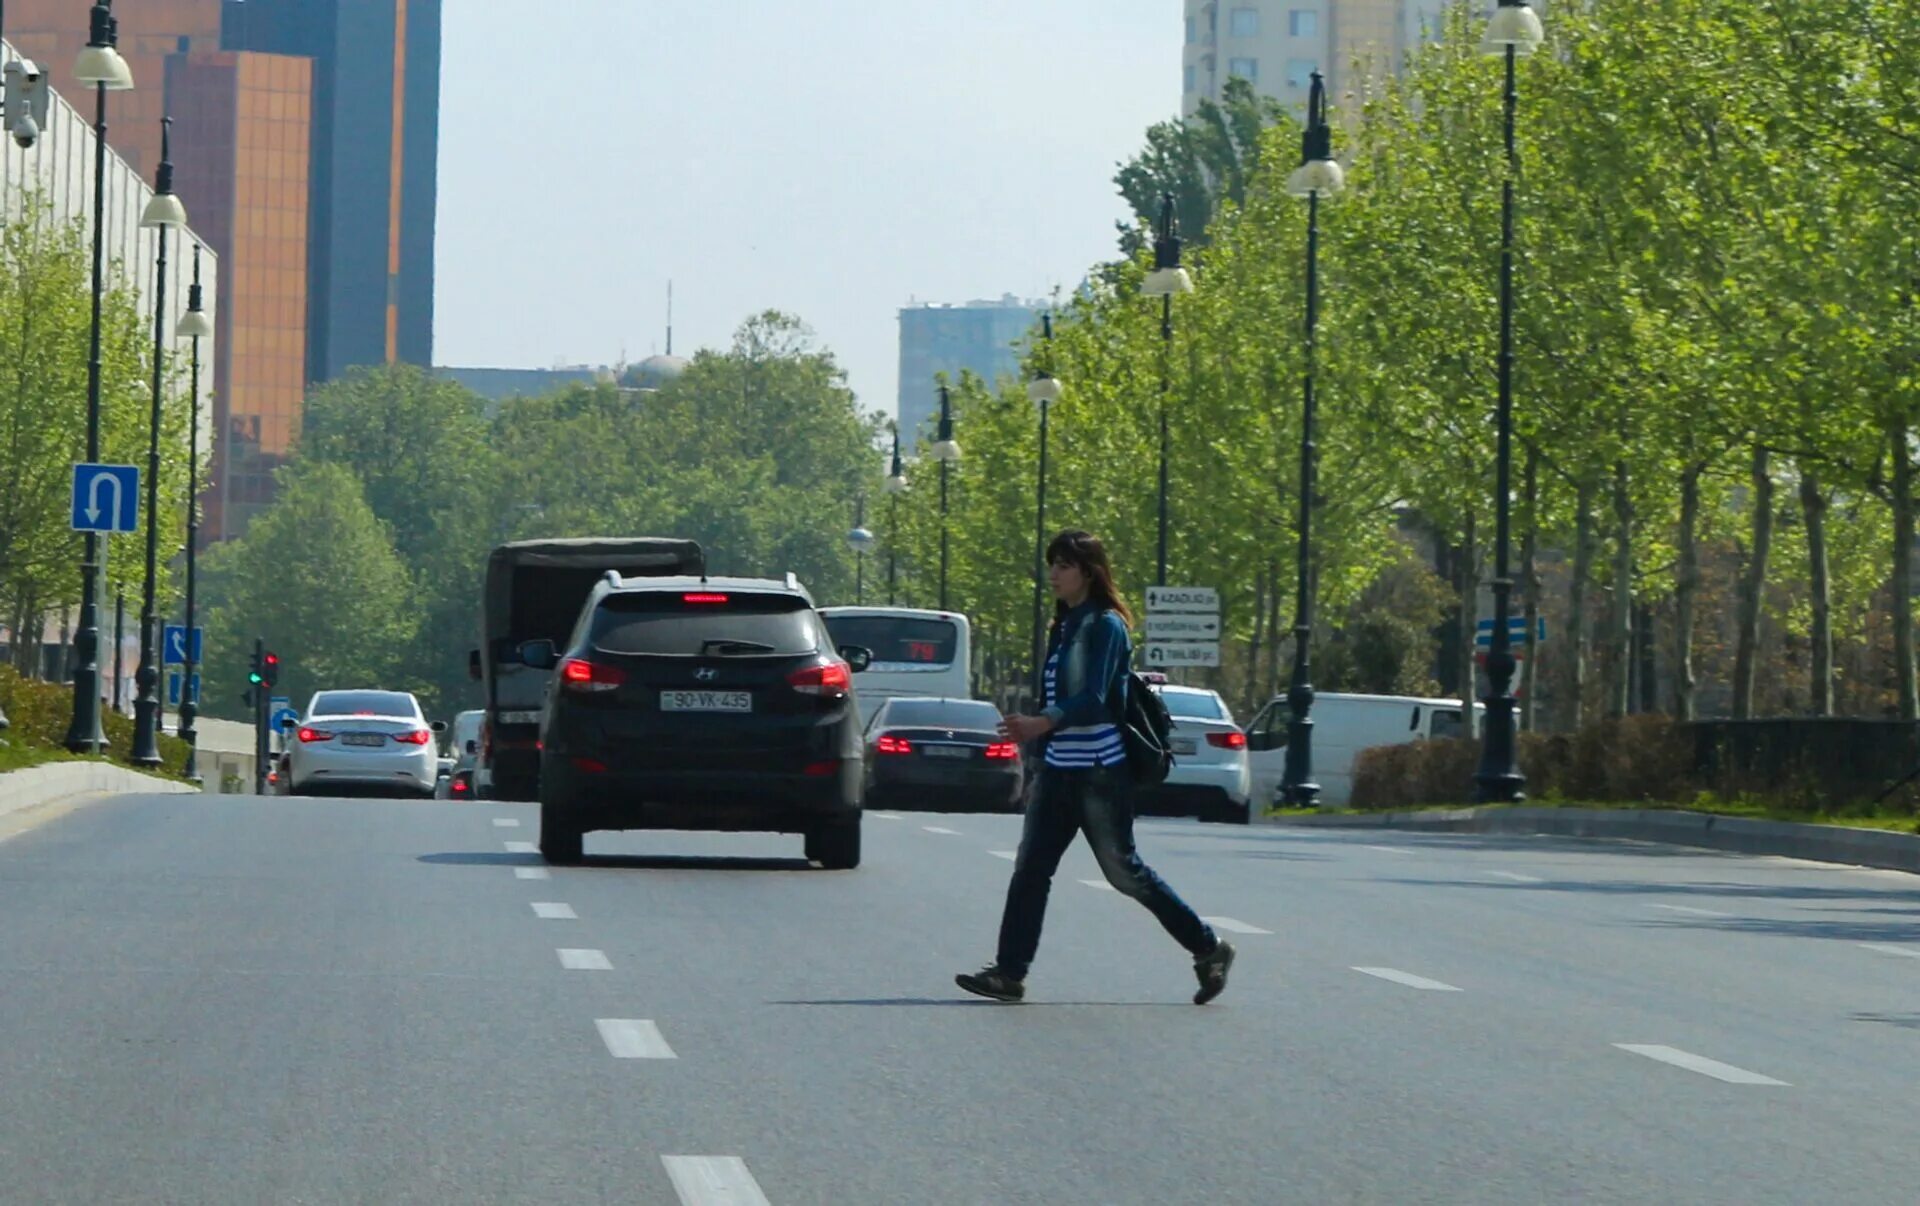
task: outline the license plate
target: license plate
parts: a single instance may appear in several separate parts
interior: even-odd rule
[[[384,746],[386,739],[384,735],[376,734],[347,734],[342,737],[343,745],[371,747]]]
[[[744,691],[708,691],[670,690],[661,692],[660,708],[664,712],[707,712],[744,713],[752,711],[752,694]]]
[[[1197,748],[1197,742],[1192,739],[1174,738],[1172,742],[1172,752],[1177,755],[1195,755]]]
[[[925,756],[934,758],[957,759],[968,759],[972,757],[973,751],[971,747],[950,745],[929,745],[924,747]]]

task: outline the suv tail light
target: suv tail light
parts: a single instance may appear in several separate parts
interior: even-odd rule
[[[904,755],[912,753],[912,745],[908,739],[888,734],[883,734],[877,739],[877,753],[889,755]]]
[[[393,734],[393,739],[398,742],[411,745],[422,746],[428,744],[432,736],[431,731],[424,729],[419,729],[401,733]]]
[[[298,730],[297,735],[298,740],[303,743],[323,742],[332,740],[334,736],[333,732],[307,727],[303,727]]]
[[[1015,743],[1007,742],[989,744],[985,750],[985,757],[989,760],[1012,760],[1018,758],[1018,748]]]
[[[806,667],[788,676],[788,684],[800,693],[834,699],[845,698],[851,686],[850,670],[846,663],[838,660],[830,660]]]
[[[600,693],[614,690],[626,681],[626,673],[619,668],[578,658],[568,658],[560,665],[560,679],[565,689],[585,693]]]
[[[1236,730],[1225,732],[1210,732],[1205,736],[1208,744],[1218,748],[1233,750],[1243,750],[1247,748],[1247,739],[1243,732]]]

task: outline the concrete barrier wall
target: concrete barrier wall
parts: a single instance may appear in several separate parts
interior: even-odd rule
[[[105,793],[181,794],[197,791],[194,787],[177,781],[157,778],[107,763],[78,761],[57,763],[0,774],[0,816],[75,796]]]

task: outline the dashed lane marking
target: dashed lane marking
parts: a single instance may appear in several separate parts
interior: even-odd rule
[[[1695,916],[1716,917],[1725,918],[1733,915],[1728,913],[1719,911],[1688,906],[1661,904],[1652,904],[1648,907],[1672,912]]]
[[[676,1059],[677,1056],[661,1034],[654,1021],[642,1019],[602,1019],[595,1020],[596,1027],[610,1054],[616,1059]]]
[[[1111,884],[1104,880],[1086,879],[1081,879],[1080,882],[1093,889],[1112,892],[1116,891]]]
[[[1616,1048],[1717,1079],[1730,1084],[1791,1087],[1786,1082],[1665,1045],[1615,1043]]]
[[[988,851],[992,856],[1014,862],[1017,858],[1017,851],[1001,850]]]
[[[700,1156],[666,1155],[662,1160],[683,1206],[771,1206],[742,1159],[732,1156]]]
[[[926,832],[943,835],[959,836],[958,831],[947,828],[936,826],[922,826]]]
[[[504,846],[508,853],[538,853],[538,847],[536,843],[525,841],[505,841]]]
[[[551,878],[550,871],[544,867],[515,867],[514,872],[516,878],[526,880],[547,880]]]
[[[611,970],[611,964],[603,951],[594,949],[559,948],[557,954],[564,970]]]
[[[578,916],[574,909],[568,904],[556,902],[532,902],[531,907],[538,918],[556,920],[577,920]]]
[[[1461,992],[1460,988],[1441,982],[1391,968],[1377,967],[1352,967],[1355,971],[1417,989],[1430,991]]]
[[[1223,929],[1233,933],[1255,935],[1268,935],[1273,932],[1229,917],[1202,917],[1203,921],[1218,929]]]

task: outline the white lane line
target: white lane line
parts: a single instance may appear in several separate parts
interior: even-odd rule
[[[885,812],[869,811],[865,815],[874,817],[885,820],[898,821],[902,819],[898,814]]]
[[[611,964],[603,951],[594,949],[559,948],[557,953],[563,968],[569,970],[611,970]]]
[[[508,853],[538,853],[538,847],[536,843],[525,841],[505,841],[504,846]]]
[[[1920,949],[1899,946],[1891,944],[1866,942],[1857,943],[1862,948],[1886,954],[1914,958],[1920,958]]]
[[[531,906],[537,917],[541,919],[566,920],[577,920],[578,916],[574,909],[568,904],[556,902],[532,902]]]
[[[730,1156],[684,1156],[666,1155],[661,1158],[683,1206],[771,1206],[742,1159]]]
[[[1270,935],[1272,931],[1254,926],[1229,917],[1202,917],[1203,921],[1218,929],[1223,929],[1234,933],[1254,935]]]
[[[1412,855],[1414,851],[1403,848],[1381,845],[1364,845],[1364,849],[1399,855]]]
[[[1091,888],[1110,892],[1115,890],[1112,885],[1103,879],[1099,880],[1091,879],[1081,879],[1080,882]]]
[[[1663,904],[1652,904],[1648,907],[1689,915],[1713,917],[1732,917],[1729,913],[1695,907]]]
[[[1486,873],[1491,876],[1519,883],[1540,883],[1545,882],[1539,877],[1518,873],[1494,870]]]
[[[1010,861],[1016,861],[1017,857],[1017,851],[999,850],[995,850],[987,852],[992,856]]]
[[[520,827],[521,823],[518,819],[512,818],[495,818],[492,822],[493,827],[506,828],[516,828]]]
[[[544,867],[515,867],[514,871],[516,878],[527,880],[546,880],[551,878],[550,871]]]
[[[1418,989],[1434,991],[1459,992],[1463,990],[1458,987],[1391,968],[1377,967],[1353,967],[1351,970]]]
[[[1616,1048],[1734,1084],[1791,1087],[1786,1082],[1668,1046],[1657,1045],[1614,1043]]]
[[[603,1019],[595,1019],[596,1028],[612,1056],[618,1059],[676,1059],[677,1055],[663,1037],[653,1021],[642,1019]]]
[[[959,836],[959,832],[947,828],[935,826],[921,826],[925,831],[931,833],[945,835]]]

